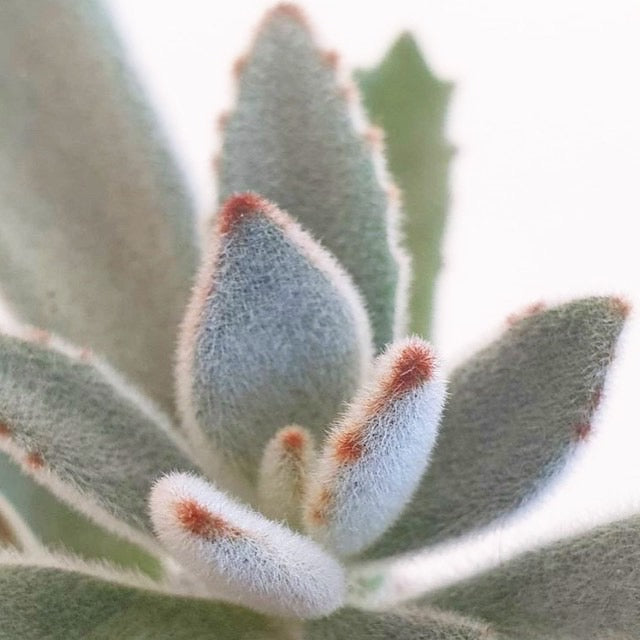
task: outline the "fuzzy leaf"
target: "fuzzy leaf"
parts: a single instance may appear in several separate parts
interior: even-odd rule
[[[375,541],[398,517],[416,489],[428,463],[435,440],[444,404],[446,386],[440,374],[436,357],[429,345],[417,338],[409,338],[392,345],[377,359],[374,377],[361,391],[328,436],[316,473],[311,479],[305,505],[305,522],[310,535],[341,557],[358,553]]]
[[[292,220],[273,205],[250,193],[231,197],[219,215],[213,235],[212,248],[201,269],[181,333],[177,372],[179,405],[184,424],[197,449],[203,449],[210,438],[226,461],[255,481],[265,445],[279,428],[296,422],[320,434],[360,384],[369,367],[372,347],[366,312],[352,283],[333,258]],[[229,473],[219,471],[216,476],[221,483]]]
[[[135,568],[155,578],[162,576],[163,570],[159,557],[145,552],[138,546],[110,532],[59,500],[47,489],[22,472],[19,466],[4,453],[0,452],[0,491],[6,495],[18,509],[21,517],[46,547],[57,550],[67,550],[87,559],[106,559],[120,566]]]
[[[278,632],[276,623],[246,609],[208,600],[177,596],[161,592],[149,581],[127,575],[119,575],[107,569],[84,567],[73,561],[51,560],[40,562],[8,556],[0,567],[0,636],[25,640],[90,640],[135,639],[172,640],[282,640],[291,637]]]
[[[406,269],[390,224],[390,207],[384,182],[369,144],[355,129],[344,94],[338,85],[331,57],[318,50],[303,16],[290,5],[281,5],[267,15],[256,37],[252,49],[239,67],[237,104],[225,123],[219,174],[219,190],[222,200],[235,192],[250,190],[260,193],[286,210],[312,232],[343,264],[364,296],[371,319],[376,345],[379,350],[402,329]]]
[[[20,464],[27,473],[59,498],[104,526],[136,543],[156,549],[151,539],[146,507],[146,497],[153,481],[164,472],[176,469],[192,470],[194,465],[169,433],[169,426],[129,388],[104,366],[85,361],[79,352],[77,359],[55,350],[7,336],[0,336],[0,421],[2,425],[0,448]]]
[[[392,640],[492,640],[496,638],[488,625],[456,614],[425,607],[414,607],[397,608],[394,612],[372,612],[353,609],[344,609],[329,617],[308,624],[305,640]]]
[[[149,107],[129,69],[118,39],[98,2],[3,0],[0,4],[0,228],[0,288],[23,321],[45,327],[102,354],[166,406],[171,406],[171,367],[173,346],[180,316],[186,302],[195,260],[192,204]]]
[[[453,148],[445,139],[444,129],[452,85],[439,80],[428,67],[413,36],[405,32],[397,40],[376,69],[356,72],[355,76],[363,95],[364,104],[372,121],[384,130],[386,151],[390,170],[402,193],[402,202],[406,215],[404,226],[407,247],[410,252],[413,275],[409,301],[410,330],[421,335],[430,335],[436,277],[441,266],[441,242],[449,200],[449,166]]]
[[[582,299],[522,318],[494,342],[461,365],[450,377],[450,395],[431,463],[418,491],[399,521],[370,552],[369,557],[380,557],[417,548],[489,523],[521,504],[542,486],[587,439],[619,334],[629,309],[620,299],[603,297]]]
[[[14,547],[22,551],[38,549],[40,546],[36,538],[26,522],[21,517],[12,504],[6,499],[4,495],[0,494],[0,548],[5,546]]]
[[[259,471],[258,494],[260,511],[272,520],[285,521],[288,526],[295,529],[302,529],[302,506],[304,497],[308,489],[309,478],[317,461],[313,438],[307,430],[297,425],[290,425],[278,431],[269,442],[265,449]]]
[[[440,606],[452,606],[467,613],[484,617],[500,629],[522,640],[543,640],[547,639],[580,640],[587,638],[640,638],[640,517],[636,517],[603,526],[584,534],[529,553],[456,586],[434,594],[430,599]]]
[[[205,481],[192,475],[176,473],[163,477],[154,486],[149,501],[151,517],[157,536],[177,558],[197,576],[224,594],[226,599],[267,614],[286,617],[315,618],[331,613],[343,604],[345,595],[345,575],[340,565],[311,540],[265,518],[260,514],[234,501]]]

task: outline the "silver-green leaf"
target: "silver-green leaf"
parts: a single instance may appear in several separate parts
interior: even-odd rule
[[[439,606],[453,607],[470,615],[478,615],[488,620],[497,628],[521,640],[583,640],[587,638],[640,638],[640,517],[635,517],[600,527],[577,537],[562,541],[543,549],[532,551],[495,569],[486,572],[461,584],[434,594],[429,599]]]
[[[74,342],[95,349],[168,408],[172,402],[172,349],[195,263],[193,207],[182,178],[169,153],[168,146],[121,49],[121,44],[98,1],[72,2],[68,0],[3,0],[0,4],[0,278],[0,288],[21,320],[54,331]]]
[[[624,302],[616,298],[600,297],[577,300],[548,310],[542,310],[519,319],[497,340],[474,355],[451,374],[449,388],[450,396],[430,466],[416,494],[399,521],[372,550],[369,557],[378,557],[418,548],[480,527],[518,507],[541,487],[588,438],[605,380],[628,309]]]
[[[371,319],[376,345],[379,350],[401,330],[406,269],[398,248],[390,219],[391,208],[381,174],[376,167],[376,158],[363,134],[356,131],[349,106],[338,84],[331,56],[326,56],[317,48],[304,18],[292,5],[281,5],[268,14],[257,35],[250,52],[239,68],[237,101],[224,126],[224,139],[219,169],[219,191],[222,200],[236,192],[251,190],[267,197],[295,217],[340,260],[363,293]]]

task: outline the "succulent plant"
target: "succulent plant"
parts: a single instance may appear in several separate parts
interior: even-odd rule
[[[200,250],[189,193],[102,10],[91,2],[4,0],[0,7],[1,123],[0,152],[0,285],[16,319],[0,338],[0,480],[8,499],[0,502],[0,637],[24,639],[137,638],[286,639],[524,639],[632,638],[640,635],[637,516],[537,550],[406,603],[390,571],[396,557],[497,524],[540,492],[591,439],[605,380],[629,307],[617,297],[593,297],[550,308],[536,305],[511,318],[499,337],[445,377],[435,351],[422,337],[406,334],[409,269],[397,228],[399,203],[384,168],[379,135],[358,111],[352,87],[339,81],[336,56],[318,48],[303,15],[290,4],[269,11],[248,54],[237,62],[237,105],[223,120],[223,142],[216,168],[221,206],[205,226]],[[415,87],[425,87],[427,71],[410,36],[404,36],[378,70],[359,75],[372,116],[390,129],[392,168],[409,194],[411,243],[420,268],[412,290],[412,330],[426,332],[436,263],[419,251],[437,254],[446,193],[446,170],[439,164],[436,179],[425,162],[447,162],[451,150],[435,133],[427,148],[416,130],[432,104],[438,132],[446,93],[412,92],[399,79],[404,65],[415,62]],[[394,117],[396,90],[417,101],[404,118]],[[433,210],[425,205],[424,179],[439,189]]]

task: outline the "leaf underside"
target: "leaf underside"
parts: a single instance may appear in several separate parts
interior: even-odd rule
[[[572,302],[522,319],[486,348],[478,352],[454,371],[450,378],[449,397],[437,444],[429,467],[416,494],[398,522],[367,555],[379,557],[420,548],[487,524],[520,505],[546,483],[588,435],[618,336],[624,324],[625,310],[618,299],[611,298],[589,298]]]
[[[192,202],[137,81],[132,76],[117,37],[98,2],[4,0],[0,5],[0,204],[0,289],[22,321],[57,332],[75,343],[96,349],[169,409],[172,401],[172,353],[179,320],[187,298],[195,260]]]

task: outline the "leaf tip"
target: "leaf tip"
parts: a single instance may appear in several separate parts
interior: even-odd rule
[[[236,528],[229,524],[226,520],[210,511],[193,498],[184,498],[174,503],[174,510],[178,523],[188,532],[198,537],[209,540],[215,539],[221,537],[238,537],[242,533]]]
[[[270,203],[263,198],[251,192],[247,192],[233,195],[226,200],[221,209],[219,215],[219,233],[225,234],[233,230],[237,225],[240,222],[248,216],[258,213],[263,213],[272,208]]]
[[[403,394],[433,379],[436,371],[436,356],[430,345],[419,338],[412,338],[401,344],[396,356],[388,378],[384,386],[389,395]]]
[[[627,318],[630,314],[632,310],[632,305],[628,299],[623,296],[613,296],[610,303],[612,310],[623,318]]]
[[[294,3],[288,2],[282,2],[273,7],[267,14],[265,21],[266,22],[276,18],[286,18],[294,21],[305,27],[308,27],[308,20],[303,10],[299,6]]]

